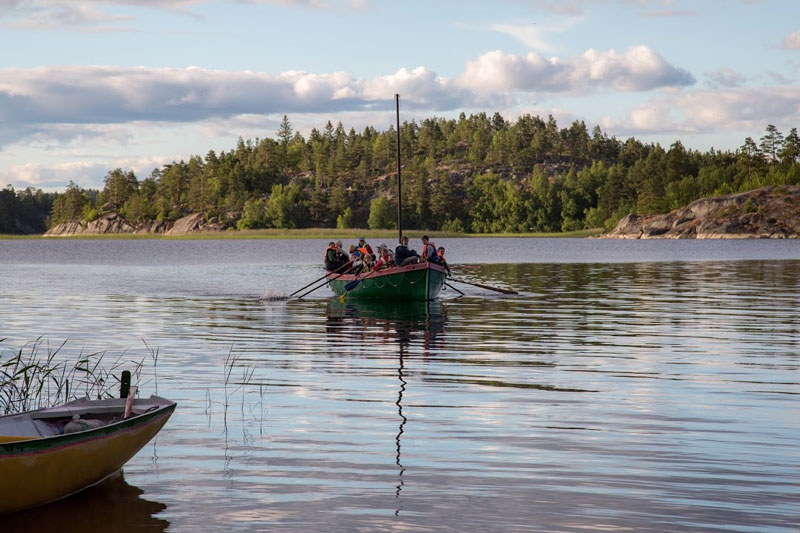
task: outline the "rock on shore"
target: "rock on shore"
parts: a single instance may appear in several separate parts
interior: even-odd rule
[[[64,236],[112,234],[149,234],[182,235],[203,232],[213,232],[225,230],[223,225],[215,221],[207,222],[203,214],[199,213],[189,215],[171,223],[151,221],[133,226],[117,213],[110,213],[84,225],[79,222],[68,222],[59,224],[47,231],[44,235],[56,237]]]
[[[755,238],[797,238],[800,234],[800,186],[769,186],[747,192],[697,200],[683,207],[664,214],[642,216],[631,214],[623,218],[613,231],[600,238],[648,239],[688,239]]]

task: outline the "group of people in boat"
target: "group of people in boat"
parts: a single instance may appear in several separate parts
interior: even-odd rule
[[[409,248],[409,238],[404,235],[393,252],[386,244],[377,245],[377,254],[363,236],[359,239],[358,244],[349,246],[349,254],[344,251],[341,240],[335,242],[331,241],[326,249],[324,259],[325,268],[330,272],[356,274],[399,266],[405,266],[421,262],[428,262],[445,267],[448,277],[451,272],[445,258],[445,247],[437,248],[427,235],[422,237],[422,253]]]

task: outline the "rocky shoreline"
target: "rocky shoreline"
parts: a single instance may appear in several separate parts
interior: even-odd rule
[[[642,216],[634,214],[625,216],[612,231],[594,238],[647,239],[731,239],[754,238],[800,238],[800,185],[788,186],[770,186],[746,192],[697,200],[684,207],[667,213]],[[133,225],[116,213],[111,213],[85,224],[73,222],[59,224],[47,231],[43,236],[60,237],[86,235],[121,234],[184,235],[225,231],[228,227],[216,218],[208,220],[202,213],[191,214],[171,223],[156,221]]]
[[[172,223],[152,221],[133,226],[117,213],[110,213],[88,223],[72,222],[58,224],[43,234],[47,237],[63,237],[85,235],[124,234],[185,235],[198,233],[217,232],[224,231],[225,227],[216,220],[206,221],[204,214],[196,213],[183,217]]]
[[[664,214],[642,216],[631,214],[621,219],[615,229],[597,238],[646,239],[731,239],[754,238],[798,238],[800,234],[800,185],[788,186],[769,186],[747,192],[697,200],[683,207]]]

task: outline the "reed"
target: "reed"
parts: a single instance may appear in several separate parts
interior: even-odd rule
[[[138,362],[124,359],[125,352],[109,362],[107,352],[81,353],[73,359],[61,354],[67,342],[65,341],[54,348],[40,337],[31,343],[26,344],[16,350],[0,349],[0,416],[49,407],[82,397],[101,399],[115,397],[120,385],[119,373],[122,366],[133,365],[137,381],[141,378],[144,359]],[[1,343],[8,339],[0,339]]]

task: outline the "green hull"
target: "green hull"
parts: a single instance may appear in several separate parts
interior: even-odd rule
[[[348,274],[340,276],[336,274],[328,274],[328,283],[334,293],[340,296],[344,295],[348,299],[393,301],[410,300],[422,301],[436,298],[445,282],[445,272],[442,267],[428,263],[421,263],[402,267],[396,267],[356,276]],[[348,291],[346,286],[353,281],[359,282]]]

